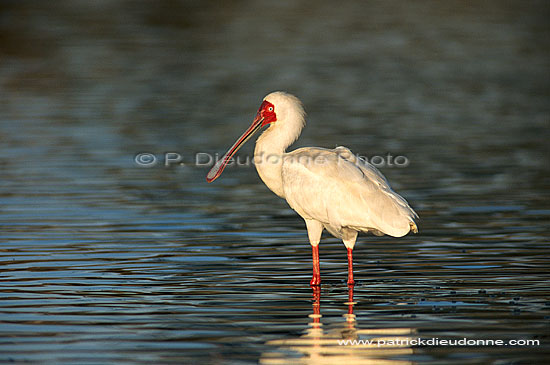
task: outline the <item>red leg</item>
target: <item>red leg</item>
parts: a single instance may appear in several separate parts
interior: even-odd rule
[[[320,285],[321,281],[320,274],[319,260],[319,256],[318,245],[314,246],[312,244],[313,271],[313,276],[310,282],[311,287],[312,286],[316,286]]]
[[[319,328],[320,326],[320,320],[321,316],[320,311],[320,286],[312,286],[314,302],[313,303],[313,316],[310,316],[313,318],[314,328]]]
[[[355,284],[353,276],[353,260],[352,251],[354,251],[350,248],[347,248],[348,255],[347,253],[348,259],[348,280],[347,284],[349,285],[353,285]]]
[[[348,313],[349,315],[353,315],[354,314],[353,311],[354,304],[355,304],[353,300],[354,292],[354,286],[349,286],[348,289]]]

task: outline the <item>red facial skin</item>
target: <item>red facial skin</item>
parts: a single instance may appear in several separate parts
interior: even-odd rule
[[[262,127],[273,122],[277,121],[274,105],[268,101],[264,100],[261,105],[259,109],[255,119],[257,120],[263,118]]]

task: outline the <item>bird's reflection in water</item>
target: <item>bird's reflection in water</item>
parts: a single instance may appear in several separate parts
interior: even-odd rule
[[[347,313],[342,316],[346,319],[335,326],[331,325],[329,329],[323,329],[320,300],[321,295],[320,287],[313,287],[313,313],[309,315],[312,321],[302,337],[268,341],[267,345],[276,346],[277,349],[263,354],[260,360],[261,364],[378,364],[411,364],[413,361],[403,360],[403,357],[413,354],[413,350],[408,344],[414,337],[415,330],[410,328],[382,328],[360,329],[356,328],[356,318],[354,313],[353,286],[349,286],[348,299],[344,304],[348,306]],[[346,340],[353,341],[363,340],[363,343],[355,344],[349,343],[345,344]],[[371,343],[366,343],[367,339]]]

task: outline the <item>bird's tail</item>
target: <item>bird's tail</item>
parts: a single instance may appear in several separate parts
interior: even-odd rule
[[[416,224],[414,222],[411,221],[409,222],[411,230],[413,233],[418,233],[418,229]]]

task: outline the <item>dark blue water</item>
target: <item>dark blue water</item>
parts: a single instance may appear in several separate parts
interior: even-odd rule
[[[549,223],[550,33],[547,2],[487,2],[482,5],[459,2],[349,2],[336,6],[331,2],[201,2],[60,2],[10,1],[0,4],[0,208],[0,362],[9,363],[88,364],[117,363],[409,364],[542,363],[550,356]],[[346,250],[339,240],[324,235],[320,248],[322,287],[318,293],[310,288],[311,254],[303,221],[261,183],[253,167],[234,166],[212,185],[204,182],[209,166],[194,166],[196,153],[223,153],[249,124],[263,96],[280,88],[300,96],[308,112],[308,125],[295,147],[345,145],[363,156],[405,156],[408,165],[379,167],[420,215],[419,234],[402,238],[362,236],[354,249],[356,287],[351,294],[346,285]],[[389,345],[389,340],[437,339],[539,341],[521,345]],[[157,163],[145,168],[134,161],[139,153],[153,153]],[[377,345],[338,345],[340,339],[378,340]],[[182,159],[164,164],[167,151]],[[239,153],[243,158],[252,154],[252,142]]]

